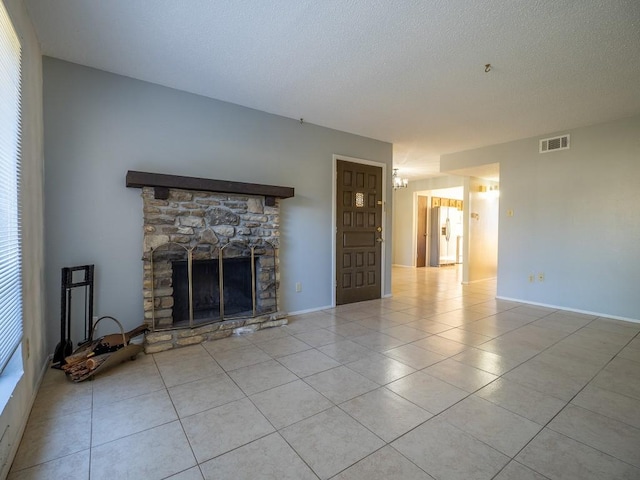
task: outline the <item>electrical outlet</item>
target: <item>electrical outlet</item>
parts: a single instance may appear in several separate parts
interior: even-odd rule
[[[538,281],[540,282],[544,282],[545,276],[545,274],[541,272],[542,273],[538,273]]]
[[[535,281],[535,276],[534,274],[530,274],[528,278],[530,283],[534,283]]]
[[[302,291],[302,284],[299,282],[297,282],[295,286],[296,293],[297,291],[298,293]]]

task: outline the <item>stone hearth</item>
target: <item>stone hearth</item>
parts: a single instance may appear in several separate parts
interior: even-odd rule
[[[279,200],[272,206],[265,205],[265,196],[260,196],[185,190],[169,188],[165,199],[156,198],[154,187],[142,187],[144,229],[143,252],[144,281],[143,286],[145,321],[152,331],[147,335],[145,349],[148,354],[269,327],[287,324],[286,314],[278,311],[278,282]],[[174,275],[174,265],[180,264],[184,273],[190,256],[193,263],[206,260],[218,261],[221,255],[224,263],[223,272],[235,267],[233,260],[250,259],[236,264],[252,265],[255,281],[254,306],[250,311],[229,313],[224,311],[216,312],[217,305],[226,301],[215,298],[219,293],[215,284],[210,287],[213,299],[217,302],[199,309],[212,314],[198,314],[199,318],[185,318],[184,308],[174,311],[177,278],[182,277],[188,282],[187,274]],[[224,299],[233,294],[228,290],[233,288],[224,281]]]

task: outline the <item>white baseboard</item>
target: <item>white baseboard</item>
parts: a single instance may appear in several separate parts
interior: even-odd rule
[[[543,307],[552,308],[584,314],[592,315],[605,318],[625,321],[635,323],[640,323],[640,319],[636,319],[625,317],[613,315],[605,313],[583,310],[571,308],[565,306],[561,306],[537,302],[502,296],[496,296],[497,299],[511,301]]]
[[[335,308],[330,305],[326,306],[325,306],[308,309],[298,311],[290,312],[286,315],[290,316],[293,316],[305,314]]]
[[[461,284],[466,285],[468,285],[483,282],[491,280],[496,280],[497,277],[487,277],[487,278],[475,280],[471,281],[461,282]]]

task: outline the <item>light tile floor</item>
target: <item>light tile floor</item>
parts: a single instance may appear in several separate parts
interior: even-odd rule
[[[459,267],[437,269],[396,268],[393,272],[393,298],[355,304],[290,318],[291,325],[139,358],[81,384],[69,383],[59,371],[47,371],[10,474],[9,479],[277,479],[573,479],[640,479],[640,325],[494,299],[496,282],[488,281],[462,287]]]

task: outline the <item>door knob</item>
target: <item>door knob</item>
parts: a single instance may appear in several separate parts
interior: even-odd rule
[[[381,238],[376,238],[376,240],[378,243],[382,243],[383,241],[383,239]]]

